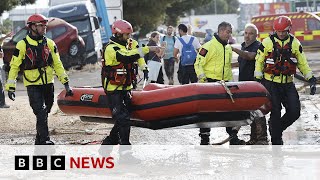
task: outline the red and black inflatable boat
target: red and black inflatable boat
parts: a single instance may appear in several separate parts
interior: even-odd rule
[[[224,87],[221,83],[196,83],[184,85],[170,85],[150,84],[140,91],[133,91],[132,97],[131,116],[132,126],[154,129],[160,129],[172,127],[179,127],[188,128],[232,126],[247,125],[250,120],[250,112],[260,109],[265,114],[271,110],[268,91],[260,83],[247,81],[249,82],[226,82]],[[69,115],[77,115],[87,117],[92,117],[103,118],[110,123],[111,113],[108,106],[108,99],[102,87],[73,87],[74,96],[65,97],[65,90],[58,95],[58,105],[62,112]],[[226,91],[226,87],[232,94],[232,99]]]

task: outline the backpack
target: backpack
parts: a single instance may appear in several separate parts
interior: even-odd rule
[[[179,39],[183,46],[182,47],[181,58],[181,62],[182,66],[193,65],[195,61],[197,54],[197,53],[193,45],[192,44],[192,43],[194,39],[194,37],[191,37],[191,38],[187,45],[184,40],[181,38],[179,38]]]
[[[172,35],[173,40],[174,44],[176,40],[174,35],[173,37]],[[162,42],[163,41],[164,42],[166,38],[166,36],[163,36]]]

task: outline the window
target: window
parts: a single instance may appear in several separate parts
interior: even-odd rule
[[[17,43],[18,42],[26,37],[28,30],[26,29],[21,29],[20,31],[13,36],[13,42]]]
[[[57,27],[53,29],[52,30],[52,39],[54,39],[65,33],[67,30],[68,29],[64,26],[61,26]]]
[[[309,31],[318,30],[320,29],[320,21],[319,21],[316,19],[308,19],[307,22],[307,27]]]

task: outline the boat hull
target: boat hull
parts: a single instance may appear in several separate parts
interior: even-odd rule
[[[207,122],[219,122],[225,124],[220,122],[237,121],[243,121],[250,118],[250,112],[260,108],[264,114],[270,111],[270,107],[269,94],[265,88],[260,83],[254,82],[230,82],[226,83],[233,95],[234,103],[223,86],[218,83],[197,83],[185,85],[176,85],[170,86],[155,84],[148,84],[143,91],[133,91],[131,111],[132,125],[140,127],[144,127],[152,129],[158,129],[179,126],[195,125]],[[102,88],[82,87],[78,88],[73,88],[74,96],[70,97],[65,97],[65,91],[61,92],[58,97],[58,105],[62,112],[66,114],[90,117],[111,118],[111,113],[109,109],[107,97]]]

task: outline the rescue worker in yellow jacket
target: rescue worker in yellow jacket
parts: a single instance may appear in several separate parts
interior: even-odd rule
[[[296,72],[297,67],[304,76],[310,83],[310,94],[313,95],[316,91],[316,82],[317,80],[314,76],[309,66],[304,52],[299,40],[289,33],[292,26],[292,23],[290,18],[286,16],[279,16],[274,21],[273,25],[274,33],[267,38],[264,39],[258,50],[256,58],[255,75],[256,80],[261,82],[269,92],[271,96],[272,108],[270,117],[269,128],[271,139],[273,145],[283,145],[282,135],[283,131],[297,120],[300,116],[301,104],[300,106],[299,96],[293,82],[293,77]],[[285,107],[286,113],[281,117],[282,104]]]
[[[60,81],[65,87],[67,96],[72,96],[73,94],[72,90],[68,84],[69,80],[59,56],[58,50],[53,40],[45,37],[47,23],[48,21],[46,17],[40,14],[35,14],[28,17],[27,24],[29,28],[29,33],[24,39],[18,42],[14,51],[10,64],[10,69],[6,86],[9,98],[14,101],[15,100],[16,80],[19,71],[23,69],[23,82],[26,87],[29,98],[29,102],[37,119],[36,128],[37,132],[35,141],[35,145],[51,145],[55,144],[50,139],[48,129],[48,114],[51,110],[54,100],[54,71]]]
[[[112,118],[116,121],[109,135],[102,141],[102,145],[117,145],[115,144],[127,145],[131,144],[129,140],[130,132],[130,112],[131,90],[133,87],[133,83],[136,79],[137,70],[135,66],[136,61],[144,73],[144,78],[148,80],[148,68],[143,57],[146,54],[150,51],[160,51],[160,47],[150,47],[146,46],[142,47],[138,47],[138,42],[130,38],[133,31],[132,26],[130,23],[124,20],[116,20],[112,26],[112,31],[113,35],[110,39],[109,43],[106,47],[104,53],[104,60],[102,72],[102,83],[108,98],[108,104],[112,114]]]
[[[233,79],[231,66],[232,52],[232,47],[227,43],[232,33],[232,25],[227,22],[221,22],[218,27],[218,33],[215,33],[213,39],[203,45],[198,54],[194,65],[196,73],[200,83],[211,82],[215,82],[223,80],[225,81],[229,81]],[[226,130],[231,137],[230,144],[231,145],[245,144],[245,141],[239,140],[237,134],[239,130],[233,129],[231,127],[227,127]],[[208,145],[209,143],[210,132],[210,128],[200,128],[200,132],[199,136],[201,137],[201,145]]]

